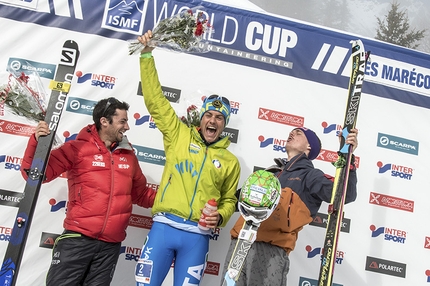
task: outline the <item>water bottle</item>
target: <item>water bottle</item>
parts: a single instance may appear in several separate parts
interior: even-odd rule
[[[203,230],[209,230],[209,229],[206,225],[206,220],[205,222],[206,217],[217,210],[217,204],[216,200],[212,198],[206,203],[204,208],[203,208],[201,216],[198,223],[198,227]]]

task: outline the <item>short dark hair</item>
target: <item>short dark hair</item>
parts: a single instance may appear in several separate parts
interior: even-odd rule
[[[129,107],[129,104],[125,102],[119,100],[113,97],[108,97],[110,98],[103,99],[98,102],[95,106],[93,112],[93,120],[96,126],[97,130],[101,130],[101,125],[100,120],[103,116],[107,119],[109,123],[112,123],[112,118],[115,114],[117,109],[128,111]]]

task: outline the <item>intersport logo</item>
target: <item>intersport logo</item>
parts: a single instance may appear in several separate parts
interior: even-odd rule
[[[369,203],[386,207],[402,210],[412,212],[414,211],[414,201],[412,201],[404,199],[386,195],[373,192],[370,192],[370,194]]]
[[[377,236],[383,235],[384,240],[389,241],[395,242],[397,243],[404,244],[406,240],[407,233],[406,231],[392,228],[384,227],[377,227],[374,225],[370,225],[371,235],[372,238],[379,237]]]
[[[258,119],[274,122],[292,126],[297,127],[303,127],[304,121],[304,117],[302,117],[295,115],[285,113],[260,107],[259,112]]]
[[[321,260],[324,253],[324,249],[321,247],[312,248],[312,246],[311,245],[307,245],[305,248],[308,254],[307,253],[307,258],[310,259],[310,258],[319,257]],[[343,261],[345,257],[345,252],[340,250],[336,250],[336,256],[335,263],[338,264],[342,264]]]
[[[399,165],[391,164],[384,164],[378,160],[377,165],[380,174],[385,173],[388,171],[390,171],[391,176],[408,180],[411,180],[413,174],[413,170],[412,168]]]

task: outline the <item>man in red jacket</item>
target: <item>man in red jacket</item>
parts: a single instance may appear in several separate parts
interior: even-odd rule
[[[132,147],[124,134],[129,129],[127,112],[130,105],[111,97],[100,101],[95,106],[93,112],[94,123],[85,127],[80,131],[75,140],[68,141],[57,149],[51,151],[45,174],[45,183],[53,180],[67,171],[68,185],[68,202],[63,234],[57,238],[52,254],[52,261],[47,276],[47,285],[110,285],[120,252],[121,242],[126,238],[126,230],[132,210],[132,203],[147,208],[152,207],[155,196],[155,191],[147,186],[147,181],[141,169]],[[49,134],[49,129],[46,122],[40,121],[36,128],[35,134],[30,137],[24,156],[21,171],[23,176],[26,180],[28,175],[39,137]]]

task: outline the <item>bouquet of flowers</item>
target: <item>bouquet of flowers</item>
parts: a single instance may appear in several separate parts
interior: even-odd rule
[[[27,119],[33,123],[37,123],[44,120],[46,113],[47,104],[46,101],[46,94],[44,90],[43,85],[38,73],[34,71],[29,75],[25,74],[24,72],[18,73],[8,70],[9,74],[7,78],[7,83],[0,87],[0,104],[4,104],[7,109],[13,114]],[[55,147],[61,144],[61,140],[56,133],[53,143]]]
[[[39,122],[40,120],[44,120],[46,108],[45,96],[40,79],[37,73],[35,73],[32,86],[30,86],[30,77],[24,73],[16,74],[10,71],[7,84],[0,87],[0,103],[4,104],[13,114],[26,118],[33,122]]]
[[[182,116],[180,117],[181,121],[189,127],[195,126],[199,127],[200,125],[200,113],[199,108],[192,104],[187,108],[187,112],[186,116]]]
[[[160,47],[179,52],[194,53],[199,53],[208,52],[208,45],[203,39],[203,34],[214,31],[205,15],[201,10],[203,7],[199,6],[192,9],[187,10],[165,19],[159,22],[157,26],[152,30],[153,35],[148,45],[152,47]],[[129,40],[129,55],[138,54],[145,47],[137,40]]]

